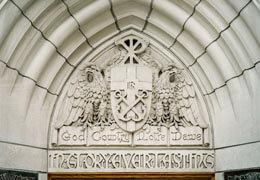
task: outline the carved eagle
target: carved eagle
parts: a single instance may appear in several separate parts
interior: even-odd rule
[[[83,128],[89,127],[100,124],[104,123],[106,114],[107,102],[108,98],[107,97],[107,89],[105,81],[101,71],[96,65],[91,64],[87,64],[81,71],[80,69],[79,75],[75,79],[70,82],[66,95],[63,102],[63,107],[60,111],[58,115],[59,120],[55,127],[56,129],[60,129],[63,126],[83,126]]]
[[[102,71],[95,65],[87,64],[70,83],[68,89],[64,98],[62,107],[58,115],[59,120],[54,127],[59,130],[63,126],[82,126],[83,128],[95,126],[109,125],[114,122],[112,116],[109,91],[108,92],[109,87],[105,80]],[[181,125],[182,127],[193,126],[207,127],[207,126],[201,116],[198,108],[196,94],[192,83],[175,64],[171,64],[161,70],[158,76],[154,77],[153,84],[153,100],[149,120],[147,123],[153,126],[164,126],[169,127],[174,126],[178,130]]]
[[[206,125],[199,124],[198,120],[201,120],[196,99],[196,94],[192,83],[189,79],[185,77],[181,70],[175,64],[171,64],[161,70],[158,78],[155,83],[154,103],[153,108],[156,119],[152,120],[157,122],[152,124],[160,125],[168,127],[175,126],[178,131],[179,126],[187,127],[188,126],[204,126]]]

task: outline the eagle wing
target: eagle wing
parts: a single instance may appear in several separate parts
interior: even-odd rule
[[[89,123],[93,121],[94,102],[100,102],[106,92],[106,87],[105,82],[101,74],[101,71],[94,65],[87,65],[84,69],[80,70],[78,75],[70,83],[67,92],[63,100],[62,108],[59,112],[58,117],[58,121],[55,126],[56,129],[60,129],[63,126],[70,126],[74,123],[76,126],[83,125],[87,120]],[[88,73],[86,71],[87,67],[91,73],[92,72],[93,77],[88,77]],[[87,79],[92,78],[94,79]]]
[[[190,126],[205,126],[200,123],[200,122],[204,122],[201,115],[200,114],[198,107],[196,94],[192,81],[182,73],[181,73],[179,78],[179,82],[177,85],[176,100],[177,98],[176,104],[178,111],[180,123],[185,127]]]
[[[179,126],[187,127],[188,126],[194,126],[207,127],[202,117],[198,108],[197,97],[192,81],[187,77],[185,75],[180,68],[178,68],[175,64],[171,64],[160,71],[162,72],[158,79],[156,84],[155,91],[154,99],[156,102],[156,106],[155,111],[157,122],[167,126],[167,127],[174,126],[178,129]]]

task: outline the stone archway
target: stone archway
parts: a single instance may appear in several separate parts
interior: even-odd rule
[[[240,1],[189,1],[161,1],[157,0],[137,1],[106,0],[102,1],[51,1],[32,1],[2,0],[0,4],[0,105],[1,109],[0,144],[1,153],[0,167],[6,170],[28,171],[38,174],[40,178],[46,177],[48,170],[47,153],[51,144],[52,112],[61,96],[70,77],[77,71],[83,61],[94,59],[100,49],[109,48],[112,39],[129,30],[134,30],[147,36],[151,44],[158,44],[164,55],[172,58],[181,67],[186,67],[185,71],[195,85],[202,106],[206,106],[210,128],[210,148],[216,153],[215,170],[218,178],[223,179],[223,173],[229,171],[259,167],[259,163],[255,159],[259,158],[259,132],[257,128],[259,124],[259,113],[258,106],[260,97],[259,92],[259,27],[255,21],[259,15],[258,4],[256,0]]]

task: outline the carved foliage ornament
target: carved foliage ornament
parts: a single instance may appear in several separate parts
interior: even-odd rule
[[[160,132],[162,128],[167,130],[172,129],[177,133],[186,128],[193,127],[197,127],[202,129],[207,127],[199,110],[198,101],[192,82],[185,75],[182,70],[173,63],[171,63],[161,68],[154,58],[147,54],[148,42],[136,36],[128,36],[116,41],[116,45],[122,53],[111,58],[107,66],[101,70],[96,64],[87,64],[70,83],[57,118],[58,118],[54,128],[58,131],[64,127],[82,127],[82,132],[90,127],[90,130],[96,127],[104,128],[111,127],[111,129],[119,128],[123,131],[129,133],[137,133],[142,129],[150,129],[156,127]],[[179,134],[175,134],[177,139]]]

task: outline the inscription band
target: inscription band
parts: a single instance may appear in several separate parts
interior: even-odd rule
[[[48,157],[49,168],[49,172],[109,172],[125,171],[129,172],[133,172],[137,171],[142,172],[157,171],[184,172],[210,172],[214,171],[214,152],[205,150],[158,150],[154,151],[148,150],[73,150],[54,150],[49,152]]]

